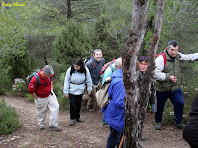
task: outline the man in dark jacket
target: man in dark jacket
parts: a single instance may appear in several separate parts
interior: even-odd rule
[[[112,79],[108,92],[108,97],[111,98],[112,98],[107,106],[101,111],[105,112],[103,114],[103,119],[108,123],[110,127],[110,131],[106,147],[109,148],[114,148],[117,144],[117,146],[119,145],[122,134],[122,133],[124,126],[124,114],[125,108],[124,103],[125,93],[122,75],[122,70],[121,68],[112,73],[111,77]]]
[[[198,95],[197,95],[194,100],[192,104],[191,110],[190,112],[188,121],[185,127],[184,126],[183,134],[183,138],[188,142],[191,147],[192,148],[198,148]]]
[[[156,67],[155,72],[155,76],[154,76],[156,80],[155,87],[157,99],[157,111],[155,114],[155,118],[156,124],[155,126],[156,130],[160,130],[161,126],[162,116],[165,104],[169,97],[171,102],[174,106],[174,117],[175,123],[174,125],[179,128],[182,129],[184,125],[181,123],[182,121],[184,103],[183,94],[181,88],[179,87],[180,81],[180,61],[185,60],[193,60],[191,61],[198,59],[198,53],[191,54],[185,55],[187,54],[182,54],[178,52],[179,46],[178,42],[174,40],[170,40],[172,41],[169,41],[166,50],[163,51],[165,55],[166,59],[161,55],[160,55],[155,59]],[[166,65],[165,63],[166,60]]]
[[[105,63],[104,57],[103,59],[102,56],[103,58],[102,51],[100,49],[96,49],[95,51],[94,49],[94,53],[93,56],[89,61],[85,63],[85,67],[86,65],[88,69],[89,69],[92,80],[92,85],[93,83],[92,90],[92,91],[90,95],[89,96],[87,95],[83,97],[84,99],[82,100],[88,100],[87,106],[86,106],[89,111],[93,111],[94,110],[94,106],[96,102],[96,91],[98,91],[100,84],[101,77],[100,74],[102,68]]]

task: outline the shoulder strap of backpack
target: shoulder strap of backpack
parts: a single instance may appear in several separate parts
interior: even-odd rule
[[[34,72],[33,75],[33,77],[34,75],[37,81],[37,87],[40,83],[40,79],[37,72]]]
[[[91,68],[93,68],[93,61],[91,57],[90,61],[91,59]]]
[[[166,57],[165,53],[161,53],[162,57],[163,55],[164,61],[164,68],[166,64]]]
[[[156,59],[159,55],[162,55],[164,60],[164,68],[166,64],[166,56],[164,52],[156,54],[156,58],[155,56]]]

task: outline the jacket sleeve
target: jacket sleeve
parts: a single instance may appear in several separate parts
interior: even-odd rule
[[[32,94],[36,91],[37,85],[37,81],[35,76],[33,76],[28,86],[28,91]]]
[[[165,73],[163,72],[164,68],[164,60],[162,55],[159,55],[155,60],[155,65],[156,67],[154,73],[154,77],[156,80],[163,81],[169,81],[170,79],[170,73]]]
[[[198,53],[190,54],[185,54],[179,53],[181,57],[180,56],[180,60],[189,60],[193,61],[198,59]]]
[[[156,96],[155,95],[154,82],[152,82],[151,85],[151,89],[150,90],[151,94],[149,98],[149,103],[151,104],[155,104],[155,100]]]
[[[71,67],[69,68],[68,69],[66,73],[64,84],[63,93],[65,94],[69,94],[70,78],[70,75]]]
[[[88,68],[85,66],[86,72],[86,81],[87,87],[87,91],[90,92],[92,91],[92,81],[90,73]]]

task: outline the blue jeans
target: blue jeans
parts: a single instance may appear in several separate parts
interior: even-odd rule
[[[174,119],[177,125],[178,124],[182,122],[183,113],[184,103],[183,94],[181,88],[178,88],[178,89],[174,91],[170,91],[162,92],[156,91],[157,101],[157,112],[155,114],[155,120],[157,123],[162,121],[162,116],[165,104],[168,98],[169,98],[171,102],[174,106]]]
[[[116,144],[117,146],[118,148],[122,137],[122,131],[120,131],[120,132],[116,130],[110,126],[108,127],[110,127],[110,131],[109,136],[107,142],[106,148],[115,148]],[[122,143],[122,148],[123,148],[123,144]]]

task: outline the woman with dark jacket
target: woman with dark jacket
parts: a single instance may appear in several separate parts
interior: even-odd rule
[[[73,126],[74,124],[74,120],[76,120],[78,122],[83,122],[83,119],[81,118],[80,117],[81,104],[82,100],[82,96],[86,87],[84,86],[87,85],[88,96],[89,94],[90,96],[92,89],[92,82],[89,70],[88,69],[83,63],[81,59],[76,59],[72,64],[67,70],[65,78],[63,92],[65,96],[65,97],[70,99],[70,125]]]
[[[194,100],[192,104],[191,110],[190,112],[188,121],[186,125],[183,130],[183,137],[189,144],[192,148],[198,148],[198,95],[197,95]]]
[[[138,72],[139,74],[138,79],[138,83],[140,90],[140,95],[143,91],[142,85],[143,81],[143,78],[148,68],[149,58],[146,56],[141,56],[138,61],[138,66],[139,70]],[[155,98],[154,81],[153,83],[152,81],[150,90],[149,103],[151,104],[152,112],[155,112],[156,110],[155,100],[156,96]],[[145,141],[146,139],[143,135],[144,124],[145,116],[146,114],[139,113],[139,117],[138,117],[141,121],[140,125],[138,138],[142,141]],[[146,110],[148,103],[147,101],[142,101],[145,103],[141,104],[140,103],[139,109],[140,107],[140,111],[141,113],[143,108],[145,113],[146,113]],[[146,97],[145,99],[147,99]]]

